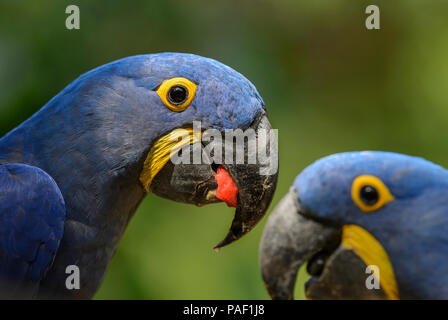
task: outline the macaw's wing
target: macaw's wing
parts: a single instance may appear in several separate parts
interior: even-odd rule
[[[6,164],[0,166],[0,298],[33,298],[38,290],[40,282],[46,274],[53,262],[58,249],[63,232],[66,209],[63,197],[55,181],[46,173],[38,168],[21,164]]]

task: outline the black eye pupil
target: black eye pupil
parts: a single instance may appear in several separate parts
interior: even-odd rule
[[[181,85],[176,85],[172,87],[171,87],[168,92],[167,97],[170,103],[174,105],[178,105],[182,104],[186,101],[188,96],[188,92],[187,88]]]
[[[360,195],[361,199],[366,205],[370,205],[370,206],[374,205],[378,202],[379,198],[379,196],[378,191],[373,187],[368,185],[363,187],[362,188],[360,191]]]

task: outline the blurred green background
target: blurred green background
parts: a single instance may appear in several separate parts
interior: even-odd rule
[[[190,52],[217,59],[241,72],[255,84],[266,102],[273,126],[279,129],[280,151],[280,170],[279,185],[273,204],[277,203],[298,173],[315,159],[336,152],[371,149],[387,150],[421,156],[448,167],[447,135],[448,109],[448,2],[444,0],[353,1],[349,0],[301,1],[296,0],[226,1],[201,0],[127,1],[0,1],[0,137],[31,115],[79,75],[97,66],[125,56],[166,51]],[[265,220],[252,232],[240,241],[218,253],[210,248],[226,234],[234,212],[223,204],[201,208],[170,202],[149,195],[129,225],[96,299],[267,299],[258,267],[258,245]],[[377,4],[381,11],[381,30],[366,31],[364,23],[367,16],[364,12],[368,4]],[[81,13],[81,30],[65,29],[65,7],[70,4],[79,5]],[[297,298],[303,298],[303,285],[306,275],[301,270],[296,291]]]

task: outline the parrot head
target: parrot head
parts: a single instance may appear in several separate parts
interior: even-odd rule
[[[319,160],[305,169],[295,180],[290,191],[281,201],[270,216],[266,226],[260,248],[260,264],[266,288],[273,299],[292,299],[297,272],[300,266],[307,263],[307,270],[311,277],[305,285],[305,291],[308,298],[315,299],[393,299],[446,298],[448,278],[444,262],[448,254],[448,172],[443,168],[423,159],[394,153],[367,151],[337,154]]]
[[[235,160],[237,150],[241,151],[240,160],[255,155],[256,151],[247,143],[242,146],[236,146],[236,138],[229,143],[224,137],[235,130],[245,132],[250,129],[255,143],[267,145],[269,160],[277,161],[276,143],[267,132],[272,129],[267,117],[264,103],[253,84],[238,72],[214,60],[191,54],[173,53],[162,53],[128,57],[99,67],[79,77],[54,98],[29,121],[52,122],[51,126],[43,126],[32,138],[47,146],[41,148],[52,160],[64,162],[57,155],[65,152],[60,149],[70,149],[72,159],[78,156],[83,160],[77,176],[82,180],[81,166],[93,166],[95,173],[89,172],[85,176],[96,176],[97,183],[120,178],[119,186],[114,182],[112,198],[120,197],[119,189],[124,189],[124,184],[137,182],[144,193],[150,193],[173,200],[194,204],[199,206],[224,200],[231,206],[236,206],[236,214],[229,232],[225,238],[216,248],[229,244],[251,230],[263,216],[271,201],[277,183],[277,172],[263,175],[262,168],[265,164],[257,160],[252,162]],[[214,148],[213,153],[204,151],[211,142],[210,131],[214,137],[227,142]],[[58,163],[58,170],[67,172],[73,164]],[[182,156],[185,161],[171,161],[173,155]],[[58,139],[68,142],[63,147],[53,142]],[[57,178],[59,173],[50,168],[50,172]],[[208,132],[208,140],[203,138],[204,132]],[[48,136],[54,137],[52,146]],[[38,135],[44,136],[48,139],[39,139]]]

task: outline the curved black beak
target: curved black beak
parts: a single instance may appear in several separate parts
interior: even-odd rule
[[[260,247],[260,263],[263,280],[267,290],[272,299],[293,299],[294,288],[298,269],[308,261],[307,270],[312,276],[305,286],[306,296],[311,299],[385,299],[386,295],[382,288],[373,291],[366,286],[366,280],[368,276],[365,262],[353,252],[340,244],[341,236],[341,228],[332,226],[314,220],[301,207],[295,191],[291,189],[287,195],[283,198],[270,215],[263,234]],[[316,272],[310,270],[317,270],[312,266],[318,259],[325,264]]]
[[[302,265],[321,249],[340,235],[338,230],[330,227],[327,227],[303,216],[300,212],[300,208],[295,191],[291,189],[276,207],[271,214],[265,227],[260,246],[260,263],[263,280],[268,291],[272,299],[293,299],[293,295],[298,269]]]
[[[223,168],[230,174],[238,189],[236,214],[226,237],[213,248],[217,249],[229,244],[240,238],[251,230],[262,218],[268,209],[276,188],[278,175],[278,153],[277,138],[265,114],[260,114],[250,127],[251,131],[246,131],[245,143],[239,145],[237,137],[229,143],[226,139],[223,148],[223,158],[227,151],[232,150],[233,161],[226,158],[222,164]],[[205,164],[175,164],[168,162],[155,177],[151,184],[151,192],[157,195],[171,200],[195,204],[200,206],[221,201],[216,197],[217,183],[213,165]],[[201,143],[196,143],[195,147],[201,148]],[[238,157],[238,153],[243,156]]]
[[[257,145],[257,148],[251,148],[249,143],[244,144],[244,150],[245,160],[252,159],[258,160],[255,164],[223,164],[233,178],[239,190],[238,197],[238,204],[235,215],[230,229],[225,238],[213,248],[218,249],[237,240],[253,229],[258,222],[262,219],[268,208],[272,200],[277,185],[278,175],[278,152],[277,137],[273,133],[271,125],[264,114],[251,126],[255,133]]]

